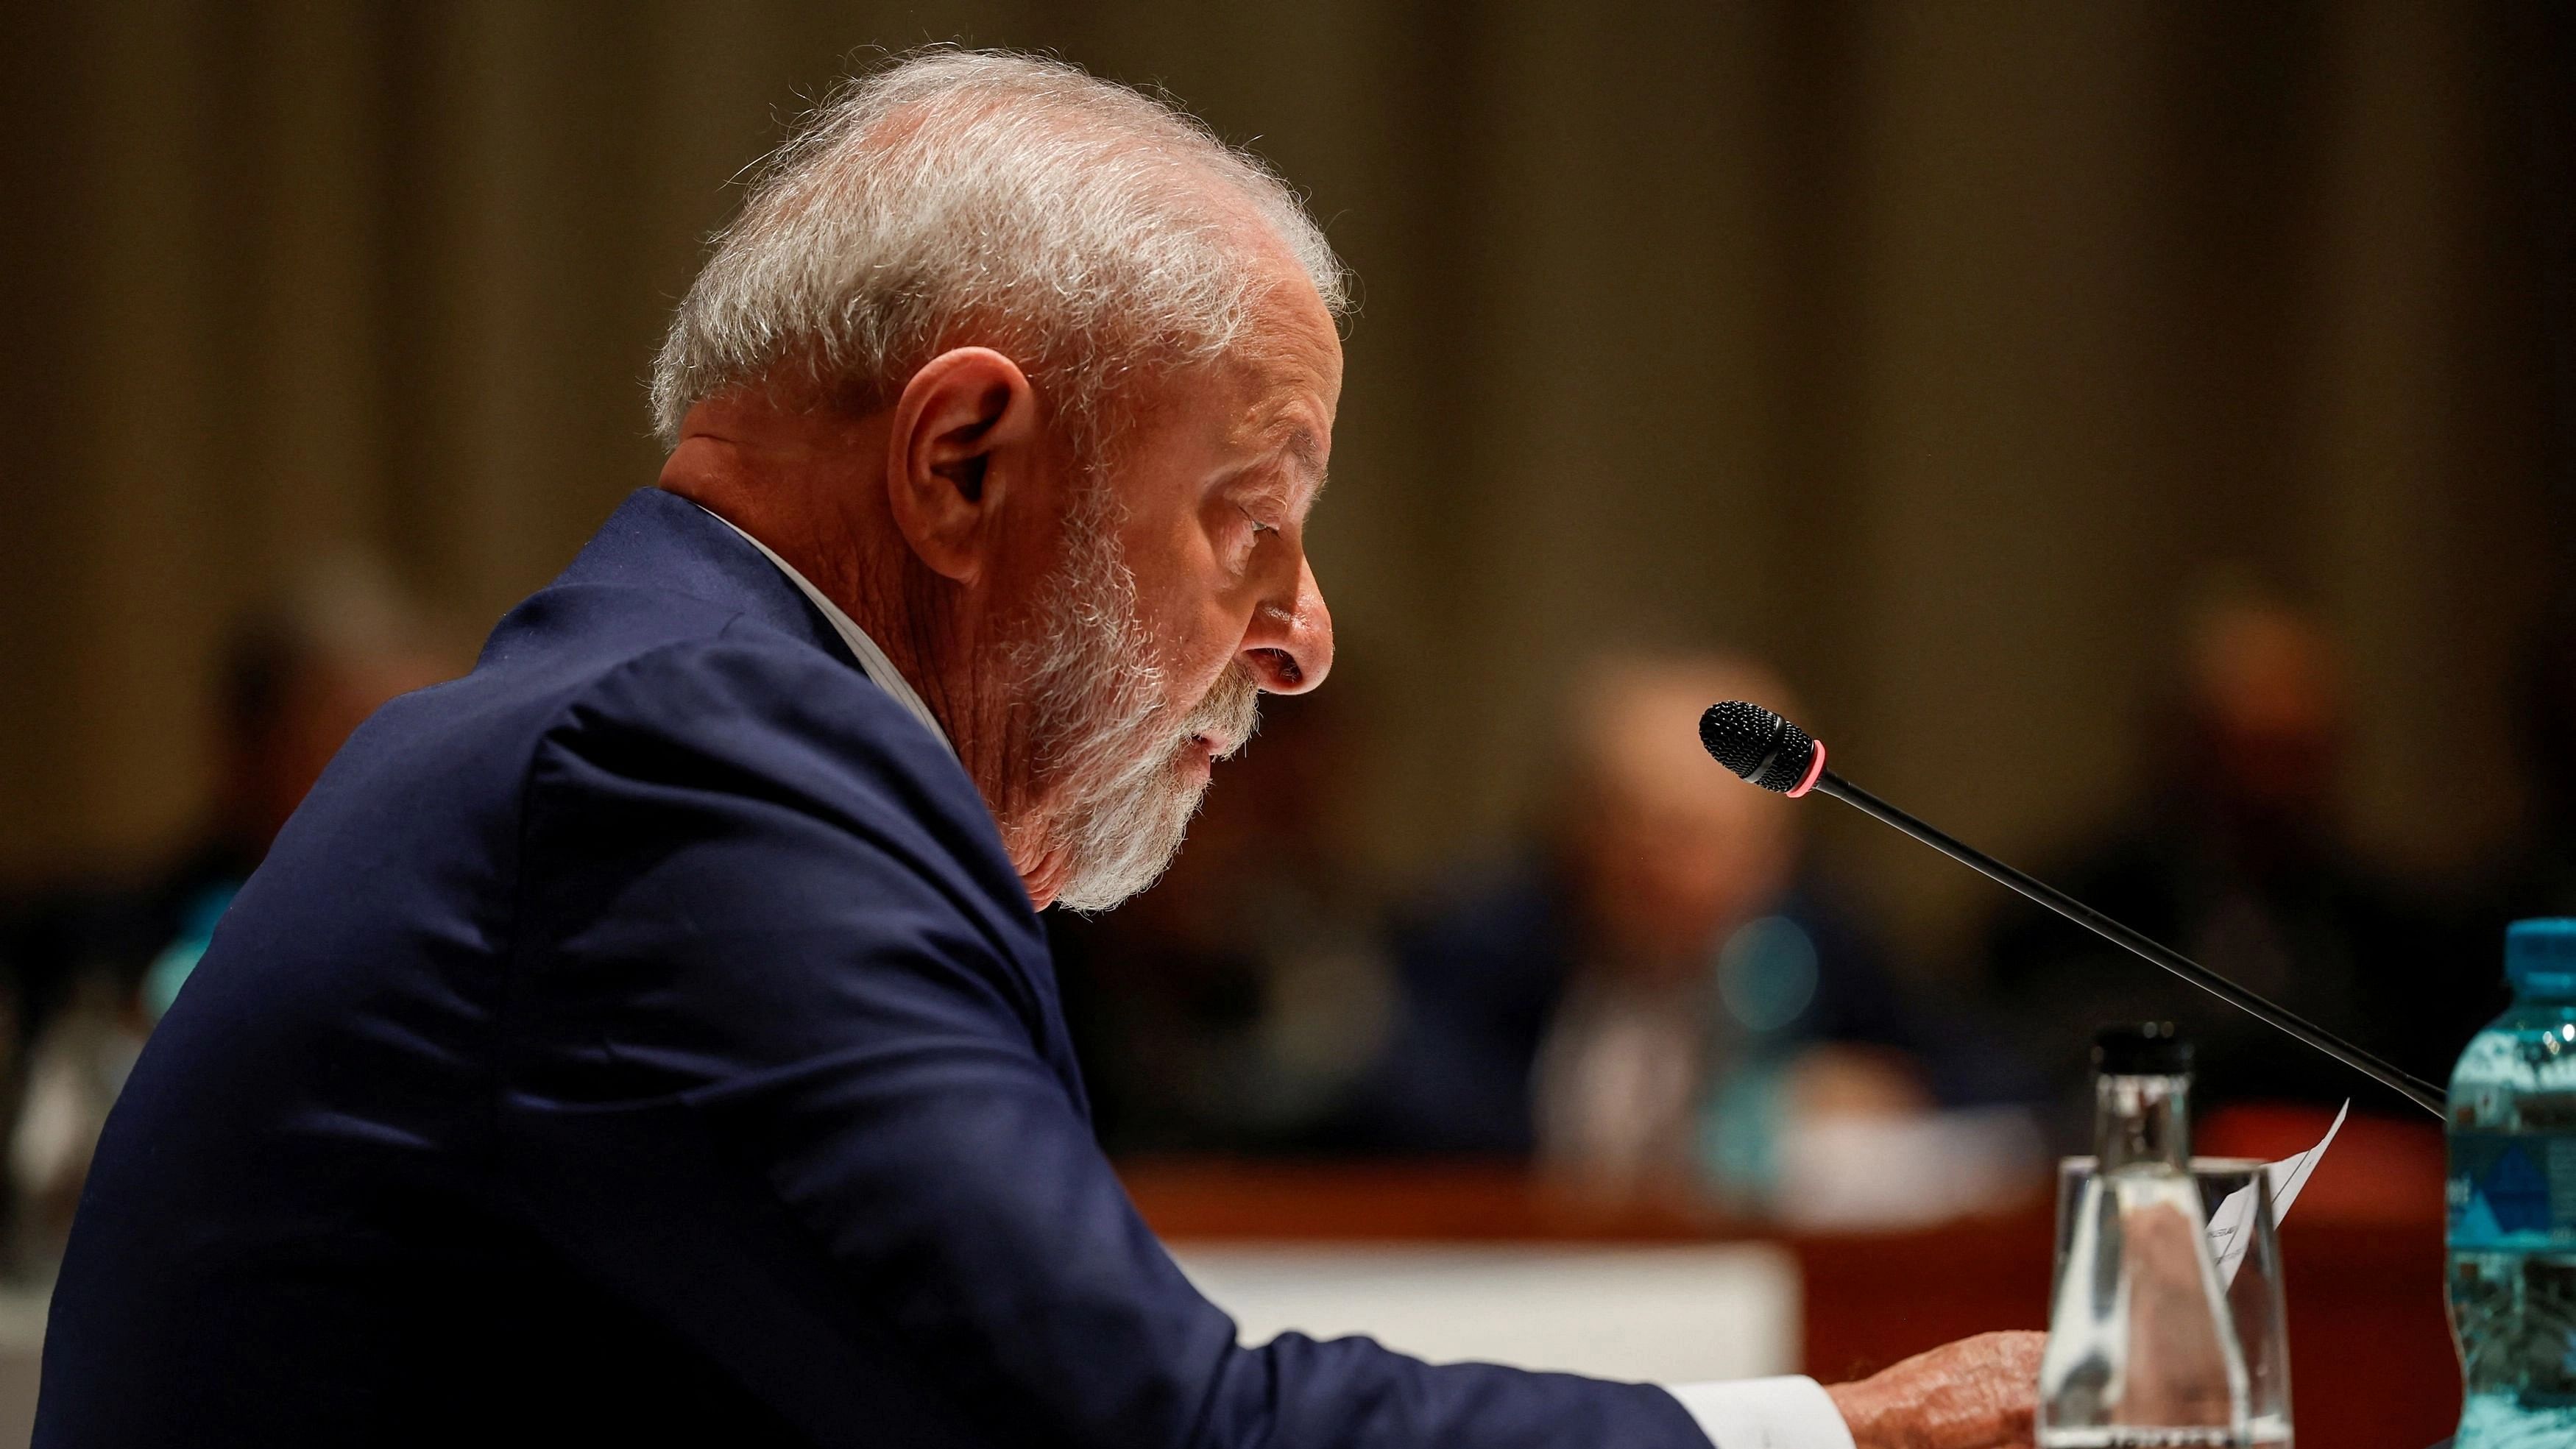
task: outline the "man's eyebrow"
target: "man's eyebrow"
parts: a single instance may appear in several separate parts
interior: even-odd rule
[[[1314,495],[1321,497],[1327,482],[1326,449],[1319,436],[1301,423],[1290,426],[1282,442],[1282,451],[1312,478]]]

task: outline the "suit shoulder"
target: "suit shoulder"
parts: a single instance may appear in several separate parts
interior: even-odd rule
[[[982,796],[942,740],[855,666],[746,618],[719,631],[662,643],[596,675],[568,698],[538,742],[537,787],[560,805],[577,796],[673,791],[764,802],[828,824],[843,838],[858,836],[873,850],[912,860],[926,876],[972,878],[975,892],[1025,916],[1027,901]]]
[[[857,667],[748,618],[737,616],[716,630],[663,641],[593,673],[569,692],[547,735],[549,742],[578,748],[611,738],[658,739],[696,754],[758,761],[780,768],[832,766],[852,780],[893,776],[923,780],[944,802],[982,813],[980,798],[941,740]]]
[[[745,737],[765,731],[811,736],[822,726],[844,746],[872,738],[909,757],[912,735],[943,758],[947,751],[849,660],[726,602],[623,582],[560,582],[526,599],[496,627],[471,675],[440,690],[457,725],[487,706],[537,727],[546,740],[601,728],[685,736],[696,730]]]
[[[701,933],[779,939],[814,932],[841,942],[946,942],[937,954],[953,968],[981,960],[1010,964],[990,980],[1037,1035],[1051,1039],[1052,995],[1042,930],[982,797],[941,741],[854,666],[757,625],[668,643],[633,656],[582,685],[538,740],[525,807],[530,898],[545,901],[550,933],[577,936],[630,901],[636,882],[649,878],[662,908],[684,913]]]

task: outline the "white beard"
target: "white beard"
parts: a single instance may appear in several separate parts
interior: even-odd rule
[[[1175,857],[1207,783],[1184,767],[1200,736],[1241,743],[1256,727],[1259,690],[1254,674],[1239,660],[1232,662],[1205,699],[1177,721],[1163,701],[1166,671],[1140,616],[1136,585],[1117,544],[1118,508],[1104,480],[1088,479],[1068,514],[1065,555],[1042,583],[1029,637],[1012,649],[1015,705],[1025,719],[1038,776],[1063,792],[1041,852],[1065,861],[1067,873],[1054,902],[1074,911],[1105,911],[1152,885]]]

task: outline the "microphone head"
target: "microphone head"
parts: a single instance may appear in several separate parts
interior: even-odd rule
[[[1763,788],[1795,797],[1805,795],[1821,776],[1825,755],[1822,744],[1779,714],[1744,700],[1717,703],[1704,712],[1699,726],[1701,742],[1715,760],[1740,777]]]

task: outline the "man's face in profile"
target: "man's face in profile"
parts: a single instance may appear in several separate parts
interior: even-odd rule
[[[1073,869],[1057,900],[1076,909],[1102,909],[1150,884],[1178,848],[1183,828],[1210,781],[1213,762],[1239,749],[1253,729],[1258,692],[1299,692],[1320,682],[1331,662],[1330,618],[1305,557],[1303,525],[1322,487],[1343,366],[1337,333],[1313,287],[1291,272],[1276,287],[1249,343],[1234,357],[1174,374],[1140,405],[1105,462],[1065,490],[1059,555],[1034,592],[1013,662],[1015,706],[1025,710],[1031,747],[1061,779]]]

